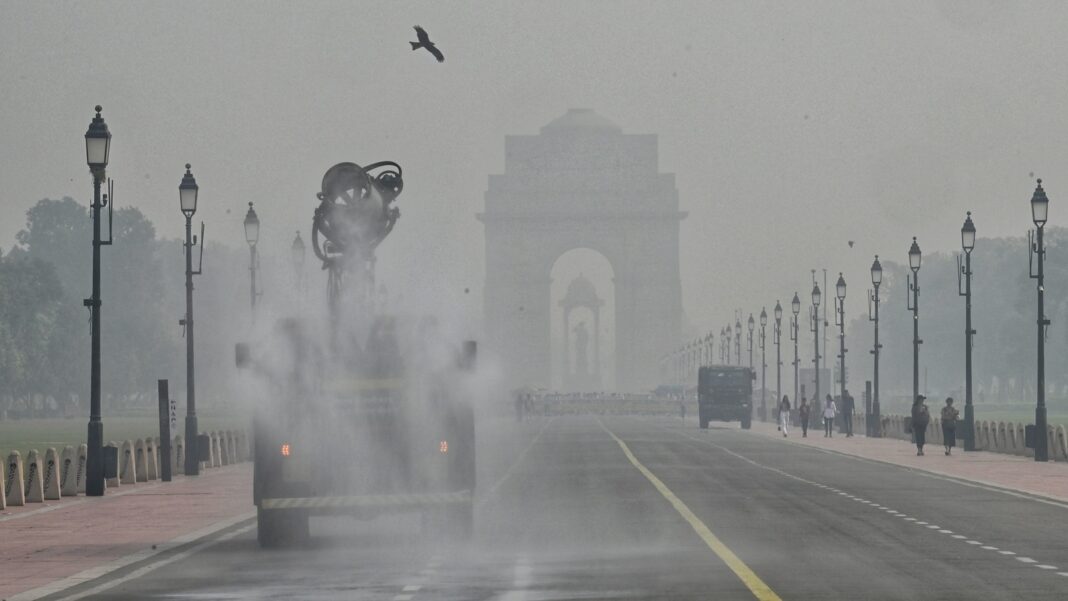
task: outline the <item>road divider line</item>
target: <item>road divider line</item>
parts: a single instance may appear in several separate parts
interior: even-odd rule
[[[781,601],[780,597],[746,564],[725,545],[690,509],[684,502],[680,499],[654,474],[639,461],[623,440],[616,436],[598,417],[597,421],[600,426],[619,446],[632,465],[643,475],[689,524],[702,540],[735,574],[759,601]]]
[[[481,499],[475,505],[476,509],[480,508],[493,498],[496,492],[512,475],[517,466],[523,461],[529,452],[538,441],[549,425],[556,419],[554,415],[544,422],[539,430],[534,437],[520,453],[512,464],[508,467],[503,475],[495,482]]]

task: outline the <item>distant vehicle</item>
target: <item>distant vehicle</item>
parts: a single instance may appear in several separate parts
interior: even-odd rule
[[[698,377],[698,408],[699,424],[702,429],[707,429],[709,421],[739,421],[743,429],[751,428],[753,383],[756,373],[750,368],[731,366],[707,366],[699,368]]]

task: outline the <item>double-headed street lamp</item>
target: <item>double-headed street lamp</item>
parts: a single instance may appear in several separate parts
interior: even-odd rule
[[[748,345],[747,345],[749,357],[749,368],[753,369],[753,335],[755,327],[755,323],[753,315],[751,313],[747,322],[748,335],[747,340]]]
[[[793,362],[794,372],[794,402],[799,404],[799,355],[798,351],[799,329],[799,314],[801,306],[800,299],[795,291],[791,304],[792,315],[791,320],[791,331],[790,338],[794,345],[794,358]]]
[[[184,463],[185,476],[199,475],[198,427],[195,404],[194,328],[193,311],[193,276],[201,273],[203,254],[203,239],[204,227],[202,222],[199,242],[201,250],[198,268],[194,271],[192,267],[192,251],[199,241],[192,235],[191,220],[197,209],[198,193],[199,189],[191,170],[191,164],[186,164],[186,171],[179,186],[180,208],[185,217],[186,303],[186,315],[179,323],[185,327],[187,370],[187,411],[185,427],[186,443],[186,453]]]
[[[742,366],[741,355],[741,342],[742,326],[740,320],[740,310],[736,318],[735,329],[736,335],[735,339],[736,353],[736,360],[738,365]]]
[[[958,294],[965,297],[966,314],[965,319],[965,367],[966,375],[965,388],[964,451],[975,451],[974,434],[974,422],[972,362],[972,337],[976,333],[972,326],[971,262],[970,256],[975,244],[976,230],[969,210],[961,230],[961,235],[963,254],[963,264],[960,256],[958,256]],[[963,290],[960,288],[963,280]]]
[[[881,435],[880,418],[879,383],[879,358],[881,346],[879,342],[879,289],[882,282],[882,268],[877,254],[870,269],[873,289],[869,294],[869,320],[874,322],[874,339],[873,348],[870,352],[873,356],[873,393],[871,413],[872,417],[870,421],[868,436],[877,437]]]
[[[919,336],[918,296],[919,298],[918,272],[921,266],[922,253],[914,236],[913,241],[908,253],[909,263],[912,275],[910,280],[907,275],[908,292],[911,292],[911,296],[907,296],[907,308],[913,312],[914,331],[913,342],[913,404],[919,397],[919,345],[923,343]]]
[[[729,323],[726,329],[726,364],[729,365],[731,356],[731,349],[732,329]],[[739,327],[738,335],[740,338],[741,332]],[[739,363],[740,366],[740,360]]]
[[[111,231],[107,241],[101,241],[101,210],[107,202],[107,196],[101,197],[101,187],[106,175],[106,169],[109,158],[111,135],[101,113],[102,107],[98,105],[95,109],[96,113],[85,134],[86,157],[93,179],[93,202],[91,207],[93,219],[92,280],[92,297],[82,302],[90,310],[91,348],[90,418],[88,423],[86,467],[86,496],[103,496],[105,489],[103,458],[103,428],[101,412],[101,386],[100,377],[101,363],[100,322],[101,295],[100,284],[101,275],[100,254],[101,246],[111,244]]]
[[[844,301],[846,297],[847,286],[841,271],[836,284],[836,323],[840,328],[840,352],[839,356],[840,362],[840,397],[844,404],[846,396],[846,374],[845,357],[847,351],[845,347],[845,332]],[[845,424],[847,432],[850,432],[850,424]]]
[[[254,311],[257,298],[261,293],[257,291],[256,280],[256,272],[258,267],[258,263],[257,245],[259,237],[259,229],[260,223],[257,215],[253,207],[253,202],[248,202],[249,208],[244,219],[244,224],[245,237],[250,249],[250,279],[251,283],[250,292],[251,307]]]
[[[813,334],[814,346],[814,355],[813,359],[815,378],[813,404],[817,408],[823,405],[820,396],[820,383],[819,362],[820,358],[819,347],[819,323],[820,321],[819,308],[821,300],[821,291],[817,282],[814,286],[811,293],[812,309],[810,320],[811,321],[810,330]],[[819,410],[811,412],[814,414],[819,413]]]
[[[766,396],[766,328],[768,317],[765,308],[762,308],[760,315],[760,330],[759,343],[761,351],[762,362],[761,385],[762,390],[761,407],[761,420],[765,422],[767,417]]]
[[[1048,199],[1039,179],[1031,200],[1032,217],[1037,229],[1032,240],[1029,232],[1029,266],[1033,262],[1032,257],[1037,254],[1037,272],[1032,270],[1030,277],[1037,280],[1037,372],[1036,391],[1037,395],[1035,427],[1035,461],[1048,461],[1048,440],[1045,395],[1045,331],[1050,322],[1044,315],[1044,257],[1043,232],[1048,216]]]
[[[781,368],[782,364],[781,355],[781,324],[783,309],[777,299],[774,311],[774,317],[775,321],[773,329],[773,340],[776,347],[776,398],[775,396],[776,406],[781,400]],[[792,400],[797,403],[796,397]]]

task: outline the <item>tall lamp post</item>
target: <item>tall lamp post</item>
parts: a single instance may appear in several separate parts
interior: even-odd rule
[[[738,365],[741,366],[742,365],[741,358],[741,340],[742,326],[740,320],[740,311],[739,314],[736,318],[735,328],[736,336],[735,340],[736,350],[736,360]]]
[[[101,241],[101,210],[108,200],[101,198],[101,187],[106,175],[106,169],[109,157],[111,135],[101,114],[102,107],[98,105],[95,109],[96,113],[85,134],[86,156],[93,180],[93,203],[91,207],[93,218],[92,283],[92,297],[82,302],[90,310],[91,348],[90,418],[88,423],[86,469],[86,496],[103,496],[105,489],[103,462],[103,428],[101,412],[101,392],[100,371],[101,367],[100,322],[101,295],[100,284],[100,247],[111,243],[109,230],[109,240]]]
[[[870,352],[873,356],[873,384],[872,415],[869,436],[877,437],[881,436],[881,426],[879,392],[879,358],[881,346],[879,342],[879,289],[882,282],[882,269],[877,254],[870,269],[873,291],[869,293],[869,320],[874,323],[874,339],[873,348]]]
[[[753,316],[751,313],[747,322],[748,336],[747,340],[748,342],[749,368],[753,369],[753,335],[755,328],[755,321]]]
[[[759,343],[761,351],[762,362],[761,385],[762,389],[761,408],[761,420],[765,422],[767,417],[766,398],[766,332],[766,328],[768,317],[765,309],[763,307],[760,316],[760,330]]]
[[[782,364],[781,355],[781,323],[783,310],[778,300],[777,301],[773,313],[775,321],[773,329],[773,341],[776,347],[776,395],[775,400],[777,406],[781,400],[782,393],[781,390],[781,368]],[[794,404],[798,400],[794,398]]]
[[[1036,230],[1029,245],[1030,255],[1037,255],[1037,272],[1033,272],[1029,275],[1037,281],[1037,371],[1036,392],[1037,396],[1035,426],[1035,460],[1043,462],[1048,461],[1047,417],[1045,399],[1045,331],[1050,322],[1044,315],[1044,258],[1043,231],[1048,215],[1048,199],[1039,179],[1031,200],[1032,215]]]
[[[839,339],[840,337],[840,398],[844,400],[846,397],[846,376],[845,357],[847,351],[845,347],[845,333],[844,302],[846,295],[847,286],[841,271],[836,284],[836,323],[840,328]]]
[[[251,309],[255,309],[257,298],[260,294],[257,290],[256,281],[256,272],[258,268],[258,261],[257,246],[259,235],[259,229],[260,223],[257,215],[253,207],[253,202],[248,202],[249,208],[244,219],[244,227],[245,237],[250,249],[250,279],[251,283],[250,290]]]
[[[813,288],[811,294],[812,305],[811,322],[810,330],[813,334],[814,346],[814,355],[813,360],[815,376],[813,405],[817,410],[810,412],[814,415],[818,414],[823,415],[819,409],[822,405],[822,400],[820,397],[820,383],[819,362],[820,358],[819,347],[819,325],[821,317],[819,313],[819,308],[821,300],[821,291],[817,282]]]
[[[972,353],[973,347],[972,338],[976,331],[972,327],[971,261],[970,256],[975,244],[976,230],[969,210],[961,230],[962,247],[964,255],[962,264],[961,257],[958,255],[958,293],[965,298],[965,372],[966,379],[965,384],[964,451],[975,451],[974,436],[973,379],[972,372]],[[963,278],[963,290],[960,288]]]
[[[794,397],[795,403],[799,403],[799,355],[798,351],[799,329],[799,315],[801,304],[797,293],[795,291],[791,304],[792,315],[791,320],[791,340],[794,344],[794,358],[793,362],[794,374]]]
[[[184,462],[185,476],[199,475],[198,429],[195,402],[194,329],[193,310],[193,276],[201,273],[203,254],[203,222],[201,226],[201,238],[199,242],[201,248],[200,263],[194,272],[192,265],[192,251],[199,241],[192,235],[191,220],[197,209],[198,192],[199,188],[191,171],[191,165],[186,163],[186,171],[179,186],[180,208],[185,217],[186,307],[186,316],[179,324],[185,326],[187,370],[187,411],[185,427],[186,442],[186,454]]]
[[[727,343],[726,348],[726,364],[729,365],[731,356],[731,349],[732,329],[729,324],[726,328],[726,339]],[[738,336],[740,337],[741,333],[739,327]]]
[[[919,396],[919,345],[923,343],[919,337],[918,296],[919,298],[918,272],[921,266],[922,253],[914,236],[913,241],[908,253],[910,268],[913,274],[908,282],[908,291],[912,293],[907,299],[908,309],[913,312],[913,328],[914,332],[913,341],[913,404]]]

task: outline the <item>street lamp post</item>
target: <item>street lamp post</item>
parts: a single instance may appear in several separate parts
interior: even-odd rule
[[[781,355],[781,323],[783,310],[778,300],[777,301],[773,312],[775,321],[773,329],[773,340],[776,347],[776,394],[775,401],[777,405],[781,400],[782,393],[781,390],[781,368],[782,364]],[[793,400],[796,405],[797,401],[795,397]]]
[[[1029,264],[1033,262],[1032,257],[1037,254],[1037,272],[1031,271],[1030,276],[1037,281],[1037,371],[1036,392],[1037,396],[1035,426],[1035,461],[1048,462],[1048,448],[1047,417],[1045,399],[1045,331],[1050,322],[1044,315],[1044,258],[1043,231],[1048,215],[1048,199],[1039,179],[1031,200],[1032,215],[1036,228],[1033,239],[1029,240]]]
[[[741,358],[741,340],[742,326],[740,320],[740,311],[737,317],[736,315],[735,331],[736,333],[735,345],[736,343],[736,360],[738,365],[741,366],[742,365]]]
[[[812,415],[820,414],[819,407],[823,405],[820,396],[820,383],[819,362],[820,358],[819,347],[819,324],[820,320],[819,307],[821,300],[821,292],[818,283],[814,285],[811,293],[812,307],[810,331],[813,333],[814,347],[814,355],[813,360],[815,376],[813,404],[816,410],[811,412]]]
[[[755,327],[755,322],[752,314],[750,314],[747,322],[748,336],[747,341],[748,339],[749,368],[753,369],[753,335]]]
[[[799,329],[799,325],[800,299],[795,291],[791,304],[792,315],[791,320],[791,340],[794,344],[794,358],[793,362],[794,374],[794,397],[795,403],[799,403],[799,355],[798,351]]]
[[[760,316],[760,334],[759,341],[762,359],[761,388],[762,386],[761,411],[761,420],[765,422],[767,417],[766,398],[766,330],[766,326],[768,318],[766,311],[763,307]]]
[[[869,320],[874,323],[874,339],[873,348],[870,352],[873,356],[873,384],[872,415],[869,436],[877,437],[881,436],[879,389],[879,358],[881,346],[879,342],[879,290],[882,280],[882,269],[877,254],[871,267],[871,279],[873,286],[873,291],[869,293]]]
[[[105,489],[103,458],[103,428],[101,412],[101,391],[100,372],[101,368],[100,317],[101,300],[100,279],[100,247],[111,244],[111,233],[109,228],[109,240],[101,241],[101,210],[107,202],[107,196],[101,197],[101,187],[106,175],[106,169],[109,157],[111,135],[101,114],[102,107],[98,105],[95,109],[96,113],[85,135],[87,163],[93,178],[93,202],[91,207],[93,218],[92,281],[92,297],[82,302],[90,310],[91,350],[90,417],[88,422],[86,468],[86,496],[103,496]]]
[[[972,338],[976,332],[972,327],[971,263],[970,256],[975,244],[976,230],[969,211],[961,229],[962,247],[964,255],[962,265],[962,258],[958,255],[958,293],[965,298],[965,386],[964,451],[975,451],[974,434],[974,422],[972,356],[973,345]],[[963,290],[960,288],[963,278]]]
[[[845,332],[844,301],[846,297],[846,283],[841,271],[836,284],[836,324],[840,329],[839,337],[840,339],[840,398],[844,405],[846,396],[846,374],[845,357],[847,351],[845,347]],[[844,424],[846,433],[851,433],[851,424]]]
[[[726,338],[727,342],[726,349],[726,364],[729,365],[730,364],[731,350],[732,328],[729,324],[726,328]],[[739,327],[738,336],[740,339],[741,332]]]
[[[193,276],[201,273],[203,254],[203,222],[201,226],[201,234],[199,242],[201,250],[198,268],[194,271],[192,267],[192,250],[198,243],[197,237],[192,235],[191,220],[197,209],[198,192],[199,188],[191,171],[191,165],[186,163],[186,170],[179,187],[181,211],[185,217],[186,315],[179,323],[185,327],[187,371],[187,411],[185,427],[186,440],[185,445],[186,453],[184,463],[185,476],[194,476],[199,474],[198,430],[195,401],[194,329],[193,310]]]
[[[914,236],[913,241],[908,253],[910,268],[913,274],[907,282],[911,297],[907,296],[907,308],[913,312],[913,328],[914,332],[913,341],[913,403],[919,398],[919,345],[923,343],[919,336],[918,298],[920,291],[918,283],[918,272],[921,266],[922,253]]]
[[[258,260],[257,247],[260,223],[257,215],[253,207],[253,202],[248,202],[249,208],[244,219],[244,224],[245,237],[250,249],[250,291],[251,309],[255,309],[257,298],[260,294],[257,290],[256,281],[256,273],[259,261]]]

